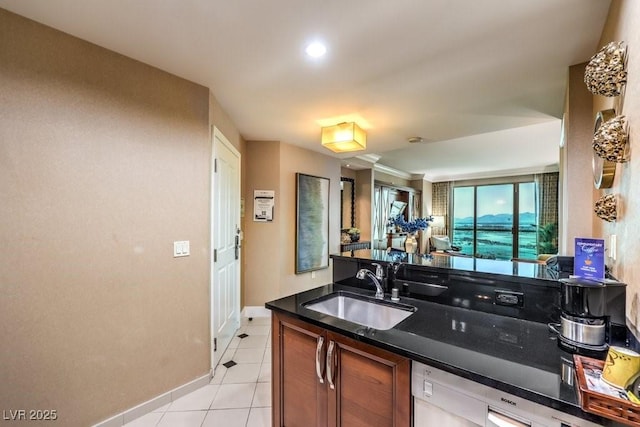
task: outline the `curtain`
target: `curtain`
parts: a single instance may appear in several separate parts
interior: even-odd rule
[[[539,197],[538,198],[538,204],[539,224],[542,225],[553,223],[557,224],[558,220],[558,183],[559,173],[556,172],[552,173],[536,174],[536,180]]]
[[[431,214],[435,216],[443,216],[445,223],[445,230],[432,230],[437,234],[448,234],[449,224],[450,224],[449,211],[450,204],[452,183],[450,182],[438,182],[432,184],[432,210]]]
[[[558,190],[559,172],[536,174],[535,179],[537,192],[538,236],[538,253],[557,253],[558,225]]]

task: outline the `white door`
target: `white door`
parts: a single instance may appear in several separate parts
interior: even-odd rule
[[[211,328],[212,334],[211,357],[212,369],[215,369],[220,359],[240,325],[240,240],[241,236],[240,225],[240,154],[215,126],[213,132],[211,201],[211,281],[210,285],[211,307]]]

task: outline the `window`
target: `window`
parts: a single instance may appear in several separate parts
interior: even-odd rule
[[[536,213],[536,186],[534,182],[528,182],[518,184],[518,197],[519,219],[519,224],[517,238],[518,245],[515,257],[519,258],[534,259],[538,256],[537,243],[538,231]]]
[[[500,184],[460,186],[453,189],[453,243],[461,247],[461,253],[483,258],[508,260],[514,258],[524,258],[535,259],[537,255],[536,184],[532,181]]]
[[[514,224],[513,183],[503,185],[476,186],[476,248],[475,255],[484,258],[507,259],[512,259],[514,246],[513,235]]]
[[[454,198],[453,211],[453,231],[452,242],[461,248],[461,252],[472,256],[475,252],[475,187],[455,187],[453,193]]]

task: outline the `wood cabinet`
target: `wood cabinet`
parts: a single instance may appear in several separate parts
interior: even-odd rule
[[[289,316],[274,312],[272,318],[272,405],[274,426],[301,427],[317,426],[408,427],[411,419],[410,360],[403,357],[310,324]]]

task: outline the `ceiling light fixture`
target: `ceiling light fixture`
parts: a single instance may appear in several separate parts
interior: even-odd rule
[[[317,58],[322,56],[325,55],[325,54],[327,50],[325,45],[319,42],[313,42],[308,45],[305,50],[307,54],[308,55],[313,58]]]
[[[408,140],[409,143],[421,143],[426,142],[424,138],[419,136],[415,136],[413,137],[409,137]]]
[[[354,122],[345,122],[331,126],[322,127],[321,137],[322,145],[334,152],[338,153],[364,150],[366,147],[366,133]]]

